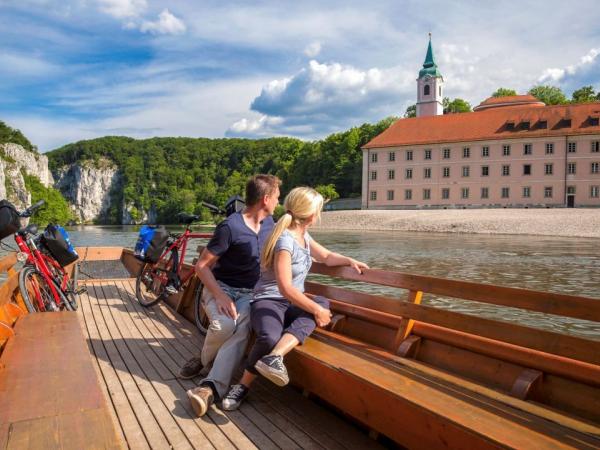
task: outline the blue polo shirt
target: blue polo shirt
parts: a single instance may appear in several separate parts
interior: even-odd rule
[[[237,212],[224,219],[216,228],[214,234],[207,246],[208,250],[219,258],[212,272],[216,279],[232,287],[253,289],[260,276],[260,255],[266,240],[274,228],[274,222],[272,216],[268,216],[261,223],[258,235],[245,224],[241,211]]]

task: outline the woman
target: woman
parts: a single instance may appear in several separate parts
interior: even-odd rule
[[[312,263],[312,258],[329,266],[351,266],[360,273],[368,266],[351,258],[329,251],[312,239],[306,230],[319,220],[323,204],[323,197],[313,189],[306,187],[299,187],[292,190],[285,198],[284,205],[286,212],[278,221],[272,233],[265,244],[261,256],[261,276],[255,288],[251,308],[251,323],[256,335],[256,341],[249,355],[245,371],[239,384],[233,385],[223,400],[223,409],[228,410],[237,409],[248,393],[251,384],[259,373],[281,387],[290,381],[282,358],[312,333],[316,325],[323,327],[330,323],[331,317],[328,301],[322,297],[311,298],[304,294],[304,282]]]

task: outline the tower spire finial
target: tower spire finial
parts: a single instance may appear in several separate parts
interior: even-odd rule
[[[432,33],[430,32],[428,33],[429,37],[429,41],[431,41]]]

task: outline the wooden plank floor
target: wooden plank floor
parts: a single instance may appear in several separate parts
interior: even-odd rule
[[[381,448],[378,444],[348,422],[290,388],[279,388],[264,380],[258,382],[247,400],[238,411],[224,412],[214,405],[203,418],[195,418],[185,394],[186,390],[196,386],[200,379],[178,380],[176,375],[181,365],[192,356],[200,353],[202,341],[195,327],[164,304],[144,309],[136,302],[134,279],[86,281],[87,292],[80,296],[80,320],[95,362],[96,369],[123,447],[132,449],[163,448],[188,449],[194,448],[243,449],[309,448],[346,449]]]

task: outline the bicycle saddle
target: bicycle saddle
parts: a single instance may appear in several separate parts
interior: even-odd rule
[[[199,217],[198,215],[193,215],[185,213],[179,213],[178,216],[180,222],[187,225],[191,224],[191,223],[196,221],[200,218]]]

